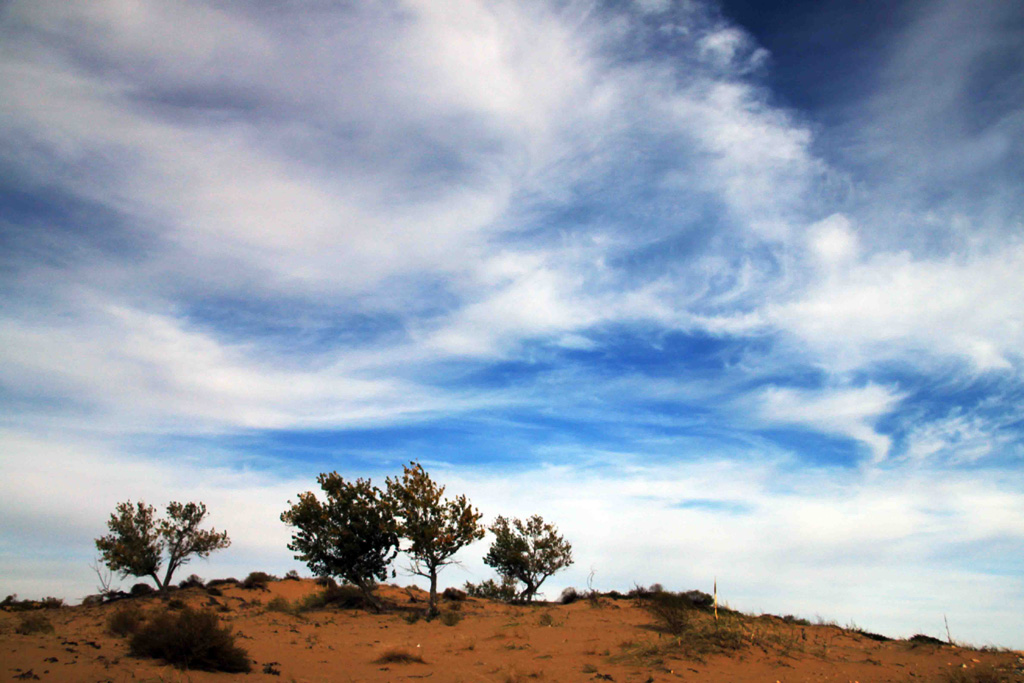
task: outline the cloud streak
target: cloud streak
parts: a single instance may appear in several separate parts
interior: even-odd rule
[[[837,97],[826,112],[786,107],[771,86],[772,57],[751,33],[705,2],[576,3],[430,2],[315,4],[296,12],[253,3],[13,2],[0,9],[0,279],[0,404],[3,408],[4,561],[21,592],[60,590],[31,574],[61,556],[34,541],[62,528],[69,558],[81,563],[117,499],[203,498],[237,540],[225,572],[249,562],[287,565],[278,516],[282,504],[326,468],[380,477],[410,457],[424,460],[494,515],[544,512],[571,534],[585,563],[619,589],[637,580],[700,584],[724,566],[770,568],[779,585],[765,591],[754,570],[735,572],[737,602],[780,611],[829,610],[906,634],[940,608],[934,595],[958,596],[981,584],[989,606],[1019,604],[1021,577],[981,550],[989,543],[1020,553],[1021,370],[1024,315],[1017,142],[1024,97],[1008,66],[1019,13],[1005,6],[967,14],[955,2],[922,5],[854,75],[861,101]],[[987,627],[979,609],[962,615],[980,639],[1010,639],[1009,616]],[[58,471],[60,497],[47,496],[47,476],[36,462]],[[91,501],[73,494],[84,480],[104,493]],[[949,33],[967,36],[953,51],[936,51]],[[854,580],[865,576],[878,589],[869,600]]]

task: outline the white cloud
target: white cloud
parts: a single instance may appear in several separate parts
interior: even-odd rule
[[[757,417],[769,423],[800,425],[812,428],[822,432],[846,436],[866,444],[872,452],[874,461],[879,462],[887,456],[891,445],[891,438],[877,432],[874,425],[877,420],[893,410],[901,398],[900,394],[889,387],[870,384],[857,388],[841,388],[818,390],[807,390],[778,387],[770,387],[760,391],[754,400]]]

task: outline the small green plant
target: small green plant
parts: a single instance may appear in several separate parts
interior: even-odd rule
[[[553,615],[549,612],[544,612],[539,618],[539,625],[547,627],[548,626],[552,626],[554,622]]]
[[[204,610],[194,610],[187,607],[179,612],[164,612],[152,618],[134,634],[130,642],[130,650],[133,656],[162,659],[180,668],[239,673],[251,671],[251,663],[247,652],[235,644],[235,637],[227,627],[221,627],[215,613]]]
[[[145,616],[141,608],[136,604],[130,604],[117,610],[111,614],[107,621],[107,629],[111,634],[124,637],[135,634],[145,620]]]
[[[416,623],[420,620],[421,616],[421,612],[417,611],[411,611],[404,614],[403,618],[405,622],[411,625]]]
[[[24,613],[15,628],[15,632],[19,634],[26,635],[41,633],[52,633],[54,630],[53,626],[49,619],[43,614],[38,612]]]

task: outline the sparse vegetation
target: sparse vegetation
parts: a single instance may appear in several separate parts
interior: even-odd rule
[[[505,602],[512,602],[516,597],[517,593],[515,580],[508,577],[502,577],[502,582],[499,584],[492,579],[488,579],[478,584],[467,582],[464,587],[469,597],[480,598]]]
[[[454,626],[460,622],[462,618],[461,612],[456,611],[445,611],[440,614],[440,621],[447,626]]]
[[[579,594],[574,587],[567,587],[562,592],[558,600],[560,604],[567,605],[576,602],[579,598]]]
[[[293,614],[296,612],[296,608],[285,598],[281,596],[276,596],[267,603],[266,607],[267,611],[289,614]]]
[[[322,502],[311,492],[299,493],[299,500],[281,515],[281,520],[295,529],[289,549],[297,553],[294,558],[304,561],[316,576],[338,577],[358,587],[369,605],[379,611],[382,605],[373,595],[374,582],[386,580],[389,565],[396,555],[398,542],[395,520],[380,491],[368,480],[346,481],[336,472],[320,475],[317,480],[326,497],[326,502]]]
[[[322,591],[307,596],[298,607],[299,611],[306,611],[320,609],[333,606],[343,609],[365,609],[368,604],[365,596],[361,590],[354,586],[348,585],[339,586],[335,584],[327,587]]]
[[[450,587],[445,589],[442,595],[442,599],[452,602],[460,602],[464,601],[468,598],[468,594],[466,592],[453,587]]]
[[[179,588],[183,589],[192,588],[199,588],[201,589],[205,587],[205,583],[202,578],[195,574],[193,574],[179,583]]]
[[[122,578],[129,576],[152,578],[160,590],[169,586],[174,572],[194,556],[207,557],[215,550],[226,548],[231,544],[226,532],[198,528],[208,512],[203,503],[186,503],[172,502],[166,507],[167,519],[156,519],[155,508],[140,501],[135,505],[127,501],[118,504],[107,523],[111,533],[94,541],[103,561],[110,570],[120,572]],[[166,570],[162,579],[158,574],[163,564],[166,551]]]
[[[17,594],[12,594],[7,596],[3,601],[0,601],[0,609],[10,612],[21,612],[38,610],[43,609],[57,609],[65,606],[64,599],[53,597],[45,597],[39,600],[18,600]]]
[[[131,603],[116,610],[108,617],[107,624],[107,629],[111,634],[123,637],[132,635],[137,632],[145,620],[145,614],[137,604]]]
[[[548,577],[572,564],[572,546],[560,535],[553,524],[547,523],[537,514],[524,521],[517,519],[507,519],[500,515],[489,528],[496,538],[484,559],[485,564],[496,569],[505,582],[522,583],[524,587],[516,592],[516,600],[526,602],[532,602],[539,588]]]
[[[29,635],[43,633],[52,633],[54,628],[48,617],[42,613],[37,611],[23,614],[15,627],[15,632],[22,635]]]
[[[246,589],[252,590],[256,589],[265,590],[268,584],[279,580],[275,575],[260,571],[255,571],[250,573],[242,583],[242,587]]]
[[[381,664],[391,664],[426,663],[419,654],[415,654],[403,649],[389,649],[376,659],[374,663]]]
[[[186,608],[178,612],[164,612],[153,617],[134,634],[130,642],[130,651],[134,656],[161,659],[180,668],[240,673],[251,671],[251,664],[247,652],[235,644],[235,637],[227,627],[221,627],[214,612]]]

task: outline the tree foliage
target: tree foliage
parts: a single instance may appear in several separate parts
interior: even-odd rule
[[[410,543],[404,550],[411,556],[413,573],[430,579],[428,615],[434,615],[437,611],[437,576],[440,569],[453,562],[452,557],[461,548],[483,537],[485,532],[480,522],[482,514],[471,506],[464,494],[450,500],[442,499],[446,487],[437,485],[418,462],[403,467],[402,479],[387,479],[387,501],[395,516],[399,536]]]
[[[94,541],[104,563],[113,571],[118,571],[122,576],[151,577],[161,590],[169,585],[175,571],[194,556],[207,557],[215,550],[230,547],[230,541],[226,532],[199,529],[207,513],[204,503],[185,503],[171,502],[166,508],[167,518],[157,519],[155,508],[140,501],[136,505],[128,501],[118,504],[107,523],[110,533]],[[159,575],[166,555],[166,569],[162,580]]]
[[[295,528],[289,549],[297,553],[294,558],[304,561],[316,576],[337,577],[358,587],[373,607],[379,610],[380,604],[372,594],[375,582],[386,580],[388,567],[397,553],[398,536],[394,519],[389,506],[385,504],[381,491],[368,480],[346,481],[336,472],[320,474],[317,480],[326,498],[322,503],[312,491],[299,494],[298,501],[281,515],[282,521]]]
[[[488,565],[495,568],[504,579],[522,583],[524,587],[517,595],[518,600],[532,602],[540,586],[550,576],[573,563],[571,544],[559,535],[554,524],[546,523],[540,515],[534,515],[524,522],[519,519],[508,520],[500,515],[488,529],[495,535],[495,539],[483,561]]]

